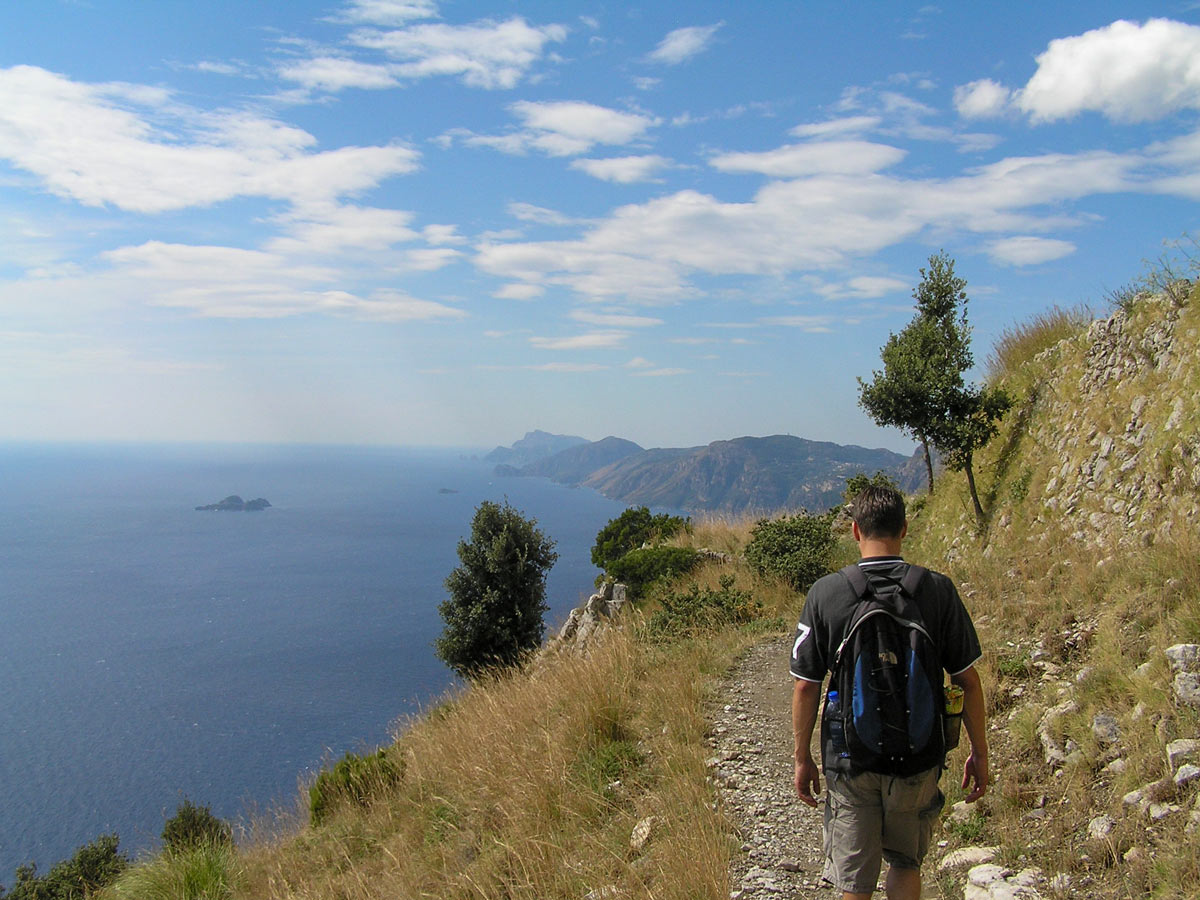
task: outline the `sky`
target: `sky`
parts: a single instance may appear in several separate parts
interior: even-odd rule
[[[207,0],[50,0],[0,5],[0,441],[210,441],[494,447],[536,428],[597,439],[613,434],[649,446],[690,446],[746,435],[786,434],[910,452],[914,443],[896,430],[877,428],[857,405],[857,379],[879,368],[879,348],[913,316],[912,292],[930,255],[945,250],[966,280],[979,372],[998,334],[1055,306],[1107,309],[1105,296],[1139,276],[1170,240],[1196,233],[1200,180],[1200,2],[1086,3],[507,2],[503,0]]]

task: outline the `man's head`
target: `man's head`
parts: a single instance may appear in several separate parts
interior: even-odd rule
[[[849,511],[862,537],[873,540],[897,540],[903,537],[906,529],[906,516],[904,500],[901,494],[893,488],[885,486],[871,485],[859,493],[851,502]]]

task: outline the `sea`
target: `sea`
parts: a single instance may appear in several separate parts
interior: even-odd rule
[[[549,575],[547,626],[554,627],[591,592],[596,573],[589,552],[599,529],[625,507],[590,490],[568,488],[542,479],[497,477],[491,465],[467,452],[325,446],[0,444],[0,883],[11,886],[14,868],[35,861],[42,872],[101,833],[118,832],[123,850],[136,857],[156,849],[163,826],[185,797],[242,826],[296,810],[304,783],[347,751],[365,752],[387,742],[398,724],[428,708],[456,686],[456,678],[435,656],[432,643],[443,627],[437,608],[476,507],[482,500],[508,501],[556,541],[559,558]],[[231,494],[270,501],[262,512],[197,512]]]

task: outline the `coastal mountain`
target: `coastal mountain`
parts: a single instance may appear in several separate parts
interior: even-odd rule
[[[497,447],[483,458],[486,462],[520,468],[550,457],[576,446],[591,443],[586,439],[578,436],[558,435],[535,429],[509,447]]]
[[[632,504],[687,510],[732,513],[764,513],[782,510],[823,510],[839,502],[847,477],[884,471],[908,491],[921,488],[923,472],[918,460],[891,451],[803,439],[785,434],[718,441],[702,447],[642,449],[632,442],[611,437],[595,442],[578,445],[524,466],[498,466],[497,474],[547,477],[559,483],[588,485],[609,498]]]
[[[631,441],[610,436],[598,441],[575,446],[506,474],[547,477],[559,483],[570,484],[581,484],[593,474],[633,455],[643,453],[643,448]]]
[[[257,498],[247,501],[237,495],[230,495],[218,503],[196,506],[195,511],[260,511],[272,506],[265,498]]]

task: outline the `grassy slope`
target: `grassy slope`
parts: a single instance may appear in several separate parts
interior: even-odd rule
[[[1200,562],[1196,555],[1195,487],[1176,476],[1178,442],[1161,434],[1176,397],[1187,397],[1182,433],[1197,434],[1200,367],[1138,373],[1085,400],[1076,387],[1089,359],[1082,326],[1068,317],[1050,316],[1016,330],[997,347],[997,375],[1020,400],[1000,436],[977,460],[977,473],[994,521],[986,540],[974,533],[963,478],[948,473],[912,521],[908,555],[955,576],[977,620],[986,650],[982,668],[993,717],[995,789],[970,820],[947,828],[948,849],[968,843],[997,845],[1003,862],[1072,876],[1071,896],[1193,896],[1200,881],[1200,854],[1184,827],[1196,790],[1174,798],[1185,810],[1156,823],[1122,810],[1123,793],[1166,775],[1164,744],[1173,737],[1198,736],[1197,710],[1175,707],[1162,647],[1200,639]],[[741,646],[794,617],[801,599],[779,585],[762,585],[735,563],[739,586],[752,587],[765,609],[761,625],[663,645],[616,633],[584,657],[553,656],[523,675],[473,687],[402,730],[389,752],[406,767],[400,785],[378,789],[368,807],[347,806],[318,828],[283,822],[264,828],[212,876],[213,896],[244,898],[582,898],[586,897],[725,898],[732,836],[716,808],[705,765],[705,703]],[[1167,487],[1150,507],[1154,541],[1080,540],[1081,522],[1104,510],[1102,485],[1087,490],[1070,516],[1045,504],[1064,461],[1084,466],[1099,435],[1120,431],[1121,414],[1137,395],[1151,398],[1141,417],[1151,426],[1137,470]],[[690,542],[737,555],[748,536],[750,522],[700,522]],[[1052,723],[1053,738],[1079,752],[1057,769],[1045,763],[1037,728],[1045,711],[1068,697],[1077,708]],[[1090,726],[1098,711],[1114,715],[1122,731],[1119,754],[1128,764],[1123,774],[1103,770],[1116,753],[1098,744]],[[203,884],[154,892],[154,870],[146,865],[120,896],[203,896]],[[1195,359],[1199,301],[1184,309],[1177,331]],[[1119,823],[1105,842],[1087,838],[1087,822],[1105,812]],[[635,851],[629,843],[635,825],[648,816],[658,817],[648,844]],[[960,898],[962,874],[941,877],[942,896]],[[726,568],[713,565],[691,579],[712,587]],[[1158,314],[1147,305],[1126,326],[1135,333]],[[164,883],[180,873],[162,865]]]

